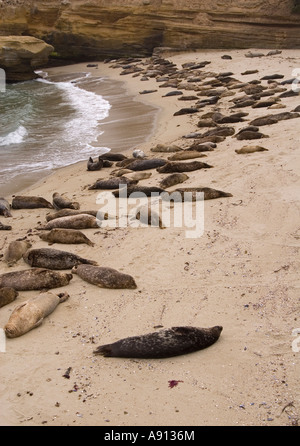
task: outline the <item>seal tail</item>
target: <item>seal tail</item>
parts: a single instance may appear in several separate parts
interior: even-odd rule
[[[112,351],[111,344],[106,344],[108,345],[104,345],[97,347],[97,349],[93,351],[94,354],[98,354],[103,356],[106,357],[111,357],[112,355]]]

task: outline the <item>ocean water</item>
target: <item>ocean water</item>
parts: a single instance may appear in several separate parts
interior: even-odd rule
[[[55,81],[46,78],[6,86],[6,91],[0,94],[0,196],[11,194],[31,185],[57,168],[87,160],[89,156],[95,156],[108,151],[122,151],[141,142],[151,132],[155,110],[129,98],[121,87],[121,83],[116,83],[100,76],[92,76],[88,73],[74,73],[63,80]],[[127,133],[131,125],[132,135]],[[103,94],[99,94],[99,86],[102,90]],[[111,117],[112,107],[114,111]]]

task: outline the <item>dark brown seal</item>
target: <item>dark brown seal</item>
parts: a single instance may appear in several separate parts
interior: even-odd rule
[[[0,277],[0,287],[8,287],[13,288],[17,291],[24,291],[35,290],[48,289],[60,287],[68,285],[73,276],[69,273],[64,273],[56,271],[46,269],[42,268],[30,268],[30,269],[1,274]]]
[[[121,289],[135,289],[137,286],[133,277],[127,274],[122,273],[112,268],[87,265],[80,264],[72,268],[72,273],[76,274],[84,280],[90,283],[102,288]]]
[[[53,205],[48,201],[42,197],[34,196],[15,196],[12,201],[12,208],[15,209],[29,209],[44,208],[48,208],[53,209]]]
[[[14,288],[8,287],[2,287],[4,288],[0,288],[0,307],[2,307],[14,301],[18,295],[19,293]]]
[[[52,198],[54,207],[59,210],[62,209],[68,208],[69,209],[77,210],[81,207],[80,206],[78,202],[74,202],[71,200],[63,196],[57,192],[54,192]]]
[[[164,192],[166,192],[162,188],[154,186],[130,186],[130,187],[117,190],[112,192],[115,197],[118,198],[127,198],[131,196],[133,198],[141,197],[148,196],[146,197],[151,197],[159,195]]]
[[[184,173],[173,173],[162,179],[159,184],[162,189],[165,189],[171,187],[175,185],[183,182],[190,178]]]
[[[11,230],[12,228],[12,226],[8,225],[4,225],[4,224],[0,222],[0,230]]]
[[[50,248],[41,248],[37,249],[31,249],[27,251],[23,256],[24,261],[31,266],[34,267],[51,269],[55,270],[70,269],[74,266],[82,263],[86,264],[97,265],[97,262],[83,258],[77,255],[70,252],[58,250]]]
[[[93,353],[108,357],[143,358],[147,359],[154,358],[166,358],[195,352],[213,345],[219,338],[222,331],[222,326],[216,326],[209,328],[202,328],[183,326],[181,327],[174,327],[143,335],[130,337],[121,339],[111,344],[99,346]]]
[[[103,159],[100,159],[100,156],[97,161],[94,161],[92,157],[89,157],[87,164],[87,170],[90,171],[97,171],[102,169],[103,167]]]
[[[214,167],[210,165],[209,164],[198,161],[186,162],[177,162],[173,161],[175,162],[169,162],[163,166],[157,169],[156,170],[160,173],[166,173],[185,172],[189,172],[201,169]]]
[[[100,189],[104,190],[108,190],[117,189],[120,187],[127,185],[133,185],[138,183],[138,181],[127,178],[123,176],[119,177],[116,177],[110,178],[106,180],[97,180],[94,184],[87,188],[90,190]]]
[[[137,159],[134,161],[126,165],[126,168],[135,171],[140,171],[144,170],[153,169],[164,165],[167,161],[163,159],[155,158],[153,159]]]

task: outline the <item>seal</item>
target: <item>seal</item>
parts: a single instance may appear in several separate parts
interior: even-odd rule
[[[49,246],[55,243],[70,244],[86,244],[90,246],[94,246],[95,245],[85,234],[78,230],[72,229],[55,228],[47,232],[38,235],[42,240],[48,242]]]
[[[46,225],[42,225],[36,228],[39,230],[50,230],[55,228],[74,229],[80,229],[97,228],[99,227],[98,223],[101,222],[95,216],[87,214],[77,214],[79,215],[74,215],[63,217],[53,219],[49,221]]]
[[[69,209],[77,210],[81,207],[80,206],[78,202],[72,202],[70,199],[66,198],[65,198],[57,192],[55,192],[52,197],[53,205],[57,210],[68,208]]]
[[[137,288],[136,282],[133,277],[127,274],[122,273],[112,268],[87,265],[80,264],[72,268],[72,273],[76,274],[82,279],[101,288],[120,289],[133,289]]]
[[[266,135],[265,135],[258,131],[246,130],[236,135],[236,139],[239,140],[251,140],[256,139],[267,138],[270,136]]]
[[[118,169],[111,172],[111,175],[116,177],[120,177],[125,175],[129,173],[133,173],[133,171],[129,169],[123,168],[119,169]]]
[[[247,154],[251,153],[258,152],[268,151],[269,150],[265,148],[260,146],[244,146],[240,149],[236,149],[235,152],[238,154]]]
[[[127,198],[131,196],[132,198],[143,197],[147,196],[148,197],[155,196],[165,192],[162,188],[154,186],[133,186],[126,188],[115,191],[112,192],[115,197],[118,198]]]
[[[101,355],[105,357],[114,357],[137,358],[152,359],[167,358],[192,353],[206,348],[214,344],[219,338],[223,328],[222,326],[216,326],[208,328],[203,328],[183,326],[173,327],[156,332],[138,336],[134,336],[118,340],[114,343],[99,346],[93,353],[97,355]]]
[[[135,158],[140,159],[144,159],[146,156],[145,152],[141,150],[137,149],[136,149],[132,152],[132,156]]]
[[[10,206],[8,202],[5,198],[1,197],[0,200],[0,215],[1,215],[5,217],[12,217],[12,215],[10,211]]]
[[[199,199],[201,200],[202,198],[197,195],[197,193],[201,192],[204,194],[203,197],[204,200],[217,199],[215,198],[226,197],[232,197],[232,194],[219,190],[207,187],[191,187],[189,188],[178,188],[171,192],[169,193],[177,192],[181,195],[180,196],[178,201],[196,201]],[[162,198],[165,199],[169,199],[168,195],[163,195]],[[176,201],[176,199],[174,196],[174,201]],[[189,193],[188,195],[186,194]]]
[[[18,337],[41,325],[45,317],[52,313],[59,304],[67,300],[70,296],[66,293],[61,293],[56,295],[50,292],[44,292],[24,302],[16,307],[13,311],[7,323],[4,328],[5,333],[8,338],[13,338]]]
[[[174,162],[171,161],[156,170],[160,173],[173,173],[178,172],[180,173],[185,172],[189,172],[201,169],[207,168],[211,168],[214,166],[209,165],[209,164],[198,161],[186,162],[187,163],[181,162],[183,163],[179,162],[174,161]]]
[[[73,276],[69,273],[64,273],[41,268],[30,268],[30,269],[1,274],[0,277],[0,287],[8,287],[13,288],[17,291],[26,291],[48,289],[60,287],[68,285]]]
[[[48,208],[53,209],[53,205],[48,201],[42,197],[34,196],[15,196],[12,201],[12,208],[15,209],[29,209],[44,208]]]
[[[95,217],[97,216],[98,212],[97,210],[75,210],[67,209],[63,209],[56,212],[47,215],[46,218],[47,221],[50,221],[54,219],[63,217],[70,216],[85,214],[91,215]],[[107,219],[108,218],[108,214],[107,213],[103,213],[103,219]]]
[[[0,230],[11,230],[12,228],[12,226],[8,225],[4,225],[4,224],[0,222]]]
[[[138,183],[138,181],[127,178],[123,176],[119,177],[115,177],[104,180],[98,180],[92,185],[88,187],[88,190],[93,190],[97,189],[108,190],[116,189],[123,186],[128,185],[133,185]]]
[[[28,241],[26,240],[17,240],[10,242],[10,243],[4,254],[4,260],[10,268],[12,266],[20,260],[25,252],[33,245]]]
[[[8,287],[2,287],[4,288],[0,288],[0,307],[2,307],[14,301],[19,294],[14,288]]]
[[[71,269],[74,266],[82,263],[87,264],[93,265],[97,265],[97,262],[83,258],[77,255],[70,252],[58,250],[50,248],[40,248],[38,249],[31,249],[27,251],[23,254],[23,258],[26,263],[33,267],[44,268],[55,270]]]
[[[178,152],[182,150],[180,147],[174,144],[169,145],[165,144],[157,144],[156,146],[150,149],[152,153],[153,152],[168,153]]]
[[[152,173],[150,172],[133,172],[131,173],[127,173],[126,176],[128,178],[131,180],[138,181],[150,178],[152,175]]]
[[[103,159],[102,159],[99,157],[97,161],[94,161],[92,157],[89,157],[87,164],[87,170],[90,171],[98,171],[102,169],[103,167]]]
[[[167,161],[163,159],[153,158],[155,159],[138,159],[126,165],[126,168],[135,171],[140,171],[144,170],[153,169],[164,165]]]
[[[135,217],[138,220],[142,223],[148,226],[154,227],[158,227],[161,229],[165,229],[166,227],[163,223],[158,213],[154,211],[151,207],[151,206],[146,205],[144,206],[140,206],[137,210]]]
[[[115,153],[108,152],[99,156],[99,159],[106,160],[110,161],[117,162],[127,159],[127,156],[123,155],[125,154]]]
[[[160,181],[159,186],[163,189],[165,189],[171,187],[175,185],[183,182],[190,178],[184,173],[173,173],[164,178]]]
[[[204,157],[208,156],[198,151],[186,150],[184,150],[168,157],[168,160],[171,161],[177,161],[193,159],[203,157]]]

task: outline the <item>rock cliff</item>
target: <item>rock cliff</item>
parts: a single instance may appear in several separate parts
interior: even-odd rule
[[[16,34],[31,35],[44,40],[54,46],[57,55],[65,58],[82,59],[92,59],[102,57],[115,57],[123,55],[150,55],[154,47],[161,46],[185,49],[216,48],[300,48],[300,15],[295,12],[296,0],[151,0],[61,0],[36,1],[32,0],[0,0],[0,35]]]
[[[7,82],[13,82],[30,80],[39,77],[35,74],[34,70],[46,64],[48,61],[49,54],[55,49],[51,45],[47,44],[39,39],[33,37],[23,36],[0,36],[0,68],[5,70],[6,78]]]

